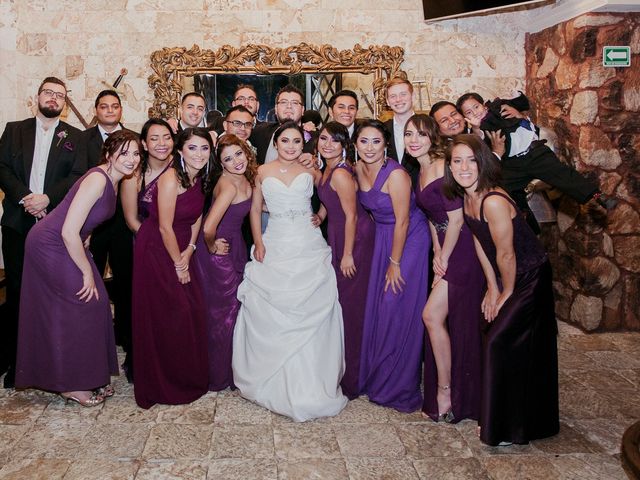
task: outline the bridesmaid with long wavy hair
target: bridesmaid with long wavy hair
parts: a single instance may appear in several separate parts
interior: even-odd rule
[[[134,362],[136,367],[135,396],[137,404],[143,408],[149,408],[157,403],[170,404],[181,404],[193,402],[207,391],[208,380],[205,314],[199,279],[191,261],[201,224],[205,185],[203,185],[213,148],[211,138],[205,129],[189,128],[181,131],[176,144],[176,155],[170,168],[161,175],[149,206],[149,216],[138,229],[134,250],[133,303]]]
[[[326,218],[328,222],[327,241],[332,250],[332,261],[336,274],[340,303],[342,307],[345,337],[345,373],[341,382],[343,393],[350,399],[356,398],[360,392],[359,381],[360,361],[363,325],[375,230],[375,224],[357,199],[357,186],[352,168],[352,146],[346,126],[336,122],[329,122],[321,129],[317,143],[318,155],[322,157],[326,163],[326,167],[317,189],[322,205],[317,217],[321,222]]]
[[[471,232],[464,223],[461,198],[448,199],[443,191],[445,166],[444,159],[438,155],[438,140],[437,125],[431,117],[423,114],[416,114],[409,119],[404,130],[407,161],[418,161],[419,173],[416,185],[416,202],[426,214],[431,232],[434,256],[433,263],[434,278],[428,300],[423,311],[423,319],[429,336],[425,346],[424,375],[424,395],[423,412],[436,421],[457,422],[465,418],[478,419],[480,403],[481,373],[481,318],[480,305],[484,288],[484,276],[476,255]]]
[[[237,289],[242,280],[245,266],[248,260],[247,248],[242,232],[242,224],[251,207],[252,191],[257,170],[255,155],[252,150],[243,140],[232,134],[226,134],[219,137],[214,158],[212,172],[214,185],[212,193],[213,202],[204,220],[203,230],[198,239],[195,257],[197,269],[200,275],[206,308],[208,334],[207,338],[209,359],[209,391],[218,391],[234,386],[231,362],[234,327],[240,304],[237,298]]]

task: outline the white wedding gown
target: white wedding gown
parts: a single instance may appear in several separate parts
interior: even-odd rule
[[[331,252],[319,229],[311,224],[310,198],[313,192],[313,176],[307,172],[297,175],[289,187],[275,177],[266,177],[262,183],[262,192],[270,213],[267,229],[263,237],[266,253],[263,263],[255,260],[248,263],[237,295],[241,305],[234,331],[232,364],[235,384],[239,389],[242,396],[275,412],[299,421],[338,414],[346,405],[347,399],[342,393],[339,383],[344,372],[344,348],[342,314],[339,302],[335,274],[331,262]]]

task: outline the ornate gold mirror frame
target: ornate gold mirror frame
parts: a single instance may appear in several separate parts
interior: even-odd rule
[[[373,74],[374,113],[377,118],[386,106],[384,86],[388,79],[398,76],[406,78],[406,73],[399,68],[404,60],[404,49],[397,46],[375,46],[363,47],[357,44],[351,50],[339,50],[327,44],[320,46],[302,43],[298,45],[282,48],[273,48],[266,45],[250,44],[236,48],[226,44],[215,51],[194,46],[188,50],[184,47],[164,48],[151,53],[151,67],[154,73],[149,76],[148,82],[155,95],[153,106],[149,110],[149,117],[176,117],[183,90],[183,78],[197,74],[250,73],[264,75],[273,74],[328,73],[352,73]]]

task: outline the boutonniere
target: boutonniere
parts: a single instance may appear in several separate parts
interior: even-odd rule
[[[74,147],[73,143],[69,142],[65,142],[63,145],[63,148],[68,151],[73,153]]]
[[[59,147],[61,142],[66,138],[68,137],[68,131],[66,130],[62,130],[57,134],[58,140],[56,146]],[[66,144],[69,142],[66,142],[65,145],[66,147]]]

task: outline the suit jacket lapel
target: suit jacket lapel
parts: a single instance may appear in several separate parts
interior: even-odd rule
[[[27,120],[25,128],[21,129],[22,138],[24,175],[25,182],[28,187],[34,154],[36,129],[36,119],[34,118]]]

